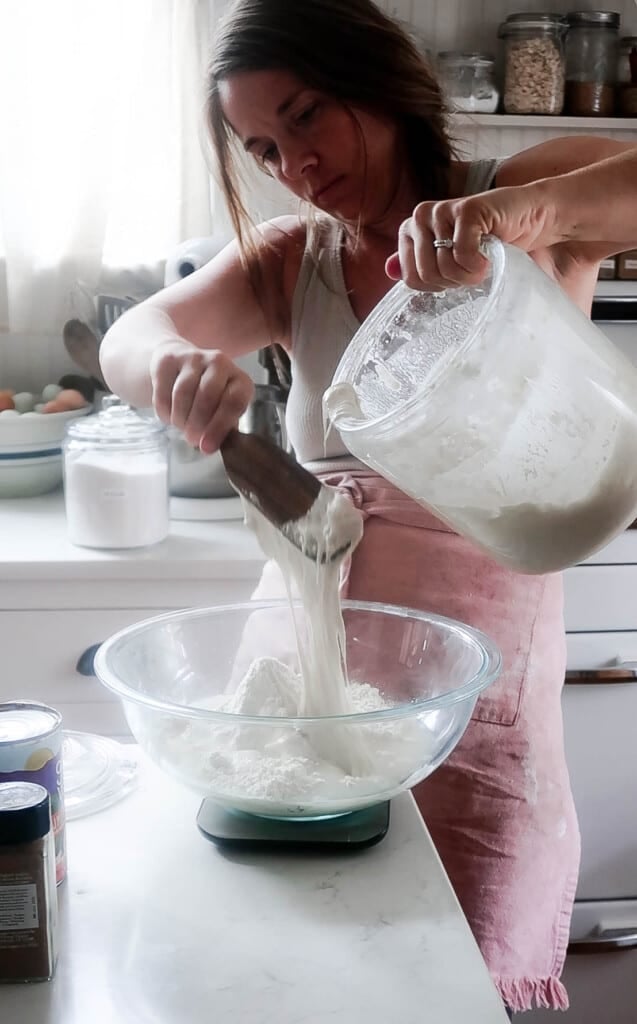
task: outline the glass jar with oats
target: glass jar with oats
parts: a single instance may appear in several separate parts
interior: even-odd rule
[[[505,42],[505,62],[503,104],[506,114],[560,115],[562,111],[564,102],[565,72],[564,40],[568,24],[562,16],[550,13],[510,15],[499,27],[498,36]]]

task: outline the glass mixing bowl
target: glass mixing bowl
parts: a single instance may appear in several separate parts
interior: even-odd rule
[[[143,750],[166,772],[194,790],[228,808],[270,817],[305,819],[339,815],[387,800],[428,776],[452,752],[468,724],[479,694],[500,674],[500,652],[484,634],[461,623],[426,612],[375,603],[343,601],[348,672],[354,712],[326,717],[298,717],[294,710],[295,692],[289,678],[266,694],[247,693],[244,678],[256,659],[274,658],[298,673],[297,631],[301,638],[308,625],[301,605],[278,601],[261,601],[161,615],[126,628],[103,643],[94,659],[97,678],[121,698],[131,731]]]

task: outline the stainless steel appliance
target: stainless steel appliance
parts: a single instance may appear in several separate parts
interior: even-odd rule
[[[576,1024],[637,1024],[637,600],[637,529],[630,529],[587,562],[565,573],[565,611],[568,647],[568,668],[563,703],[566,750],[582,836],[582,860],[564,978],[572,1008],[559,1019]],[[632,361],[637,363],[637,281],[631,295],[627,283],[603,282],[593,308],[593,318]],[[532,1024],[556,1019],[550,1011],[536,1010],[519,1018]]]
[[[236,492],[227,476],[220,453],[206,454],[188,444],[179,429],[169,427],[170,453],[169,490],[172,496],[185,499],[214,499],[235,496]],[[256,384],[253,399],[240,420],[240,429],[245,432],[254,433],[266,438],[281,448],[287,449],[284,395],[280,389],[271,385]]]

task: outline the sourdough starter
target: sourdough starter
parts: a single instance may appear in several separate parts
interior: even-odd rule
[[[338,379],[323,398],[326,417],[335,425],[349,451],[485,549],[503,565],[528,573],[550,573],[582,561],[624,529],[637,513],[637,371],[549,279],[521,263],[529,277],[507,280],[501,306],[491,310],[486,295],[470,296],[454,307],[452,291],[449,299],[414,293],[384,331],[376,324],[370,340],[362,336],[357,362],[350,362],[347,379]],[[508,260],[527,259],[515,251]]]
[[[325,487],[305,520],[299,521],[299,535],[320,541],[317,562],[296,548],[252,506],[245,504],[246,520],[256,534],[265,553],[280,565],[290,598],[300,599],[304,610],[296,628],[300,674],[275,657],[257,656],[232,692],[207,703],[211,709],[235,716],[217,727],[197,720],[165,721],[148,740],[159,760],[181,765],[185,781],[197,780],[202,790],[242,811],[277,816],[341,813],[378,802],[382,794],[394,795],[435,749],[432,736],[422,719],[378,719],[352,724],[337,716],[384,711],[394,706],[372,684],[348,682],[344,658],[345,632],[339,597],[341,566],[348,553],[332,561],[321,561],[321,555],[332,550],[335,538],[352,535],[356,544],[362,535],[362,517],[348,499],[334,489]],[[258,610],[254,622],[247,621],[245,641],[250,649],[268,648],[268,633],[259,632]],[[281,726],[240,720],[247,717],[282,718]]]

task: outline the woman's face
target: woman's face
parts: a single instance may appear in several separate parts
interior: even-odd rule
[[[382,117],[347,107],[332,97],[308,87],[292,73],[280,69],[238,73],[220,83],[220,97],[224,115],[250,155],[295,196],[344,221],[370,223],[385,213],[395,193],[399,174],[399,139],[396,127]]]

